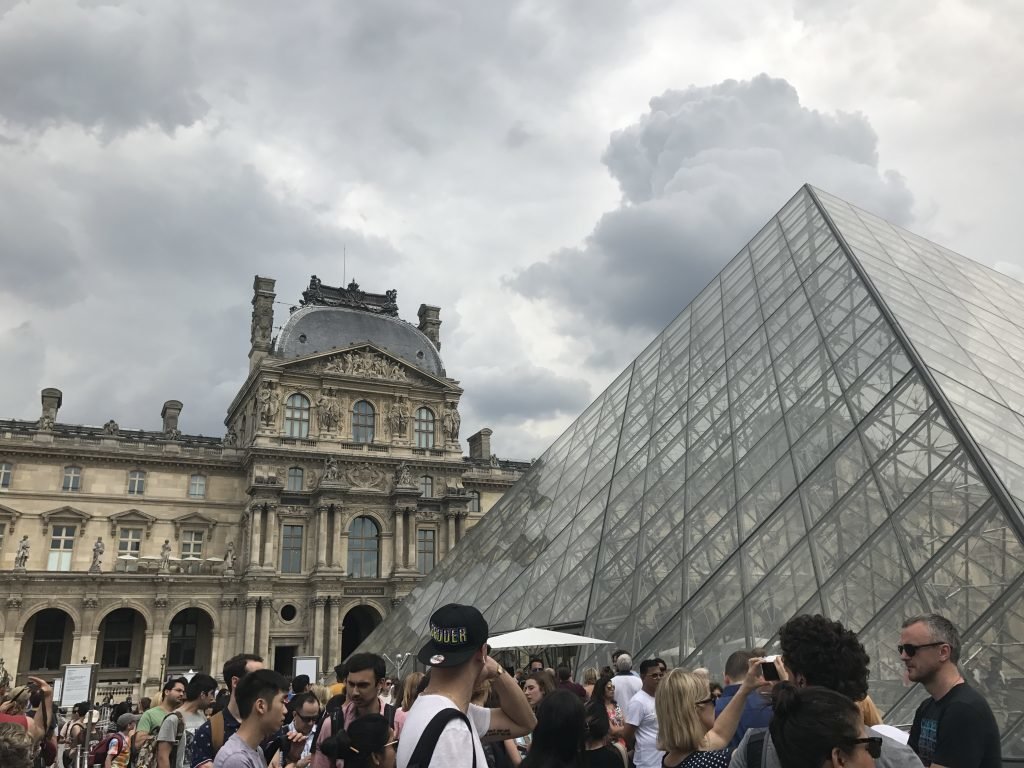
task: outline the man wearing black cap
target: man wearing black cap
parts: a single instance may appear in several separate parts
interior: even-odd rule
[[[417,765],[421,768],[460,768],[483,767],[487,765],[480,740],[503,740],[529,734],[536,725],[536,719],[526,698],[513,678],[489,655],[487,622],[475,607],[450,604],[435,611],[430,620],[430,638],[418,654],[419,662],[431,666],[430,683],[409,711],[403,727],[397,757],[398,768]],[[500,707],[493,710],[470,704],[474,686],[486,680],[491,681],[492,689],[498,696]]]

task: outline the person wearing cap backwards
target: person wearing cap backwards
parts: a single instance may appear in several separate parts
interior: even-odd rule
[[[536,727],[536,719],[525,696],[514,679],[489,655],[487,622],[475,607],[449,603],[435,611],[430,620],[430,638],[419,652],[418,661],[431,667],[430,682],[409,711],[402,730],[397,756],[397,768],[486,768],[487,764],[481,741],[498,741],[527,735]],[[470,704],[474,686],[488,680],[499,698],[500,708],[489,709]]]

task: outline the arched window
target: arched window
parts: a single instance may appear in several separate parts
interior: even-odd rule
[[[290,396],[286,402],[285,421],[285,432],[286,436],[298,438],[307,438],[309,434],[310,414],[310,400],[303,395],[296,393]]]
[[[375,421],[375,412],[373,407],[368,401],[360,400],[353,405],[353,441],[360,443],[372,443],[374,439]]]
[[[433,482],[432,477],[425,475],[421,476],[419,485],[422,496],[428,498],[433,497]]]
[[[470,491],[469,496],[468,512],[472,513],[480,513],[480,493],[476,491]]]
[[[416,444],[416,448],[430,448],[434,447],[434,428],[435,420],[433,412],[424,406],[416,410],[415,417],[414,428]]]
[[[375,521],[371,517],[362,516],[356,518],[352,523],[349,530],[348,561],[348,576],[358,578],[377,578],[379,574],[378,566],[379,542],[379,529]]]
[[[288,469],[287,482],[287,491],[303,491],[304,474],[304,470],[300,467],[291,467]]]

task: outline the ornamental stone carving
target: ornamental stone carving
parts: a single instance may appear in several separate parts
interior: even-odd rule
[[[417,487],[411,475],[411,472],[407,463],[403,461],[399,465],[395,473],[395,487]]]
[[[222,441],[224,447],[232,448],[237,446],[238,442],[238,437],[237,432],[233,429],[229,429],[226,433]]]
[[[354,488],[376,489],[383,486],[385,477],[385,473],[366,462],[364,462],[348,470],[346,477],[349,483]]]
[[[271,382],[265,382],[258,395],[259,411],[259,416],[262,424],[266,427],[271,427],[275,425],[280,406],[279,397],[275,390],[275,385]]]
[[[6,608],[13,610],[19,610],[22,606],[22,597],[8,597],[6,601]]]
[[[339,426],[341,414],[341,409],[340,404],[332,389],[324,389],[316,403],[316,410],[319,428],[321,432],[332,432],[337,430]]]
[[[89,609],[98,608],[98,599],[92,596],[83,598],[83,607]]]
[[[112,419],[104,424],[103,429],[104,434],[108,435],[115,436],[119,434],[119,424],[114,420]]]
[[[325,465],[323,474],[321,480],[328,482],[336,482],[341,479],[339,466],[337,460],[332,456],[328,456],[325,460]]]
[[[154,601],[154,606],[158,609],[167,609],[169,602],[166,597],[157,597]]]
[[[392,437],[398,439],[405,439],[407,435],[408,426],[411,414],[407,399],[403,396],[399,396],[389,411],[387,416],[386,425]]]
[[[442,418],[442,429],[449,442],[457,442],[461,424],[461,417],[454,403],[448,403]]]
[[[408,376],[403,366],[378,353],[367,350],[344,353],[329,360],[321,369],[323,373],[330,373],[403,382],[409,381]]]

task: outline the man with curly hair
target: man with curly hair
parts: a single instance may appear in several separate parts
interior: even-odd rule
[[[30,768],[35,741],[25,728],[9,722],[0,723],[0,764],[6,768]]]
[[[798,687],[819,686],[838,692],[856,702],[866,698],[868,690],[869,657],[855,633],[837,622],[820,615],[801,615],[793,618],[779,629],[779,638],[784,664],[789,680]],[[767,728],[749,729],[730,759],[730,768],[781,768],[780,760]],[[880,736],[883,740],[881,755],[875,762],[877,768],[923,768],[920,759],[908,746],[872,730],[870,736]]]

